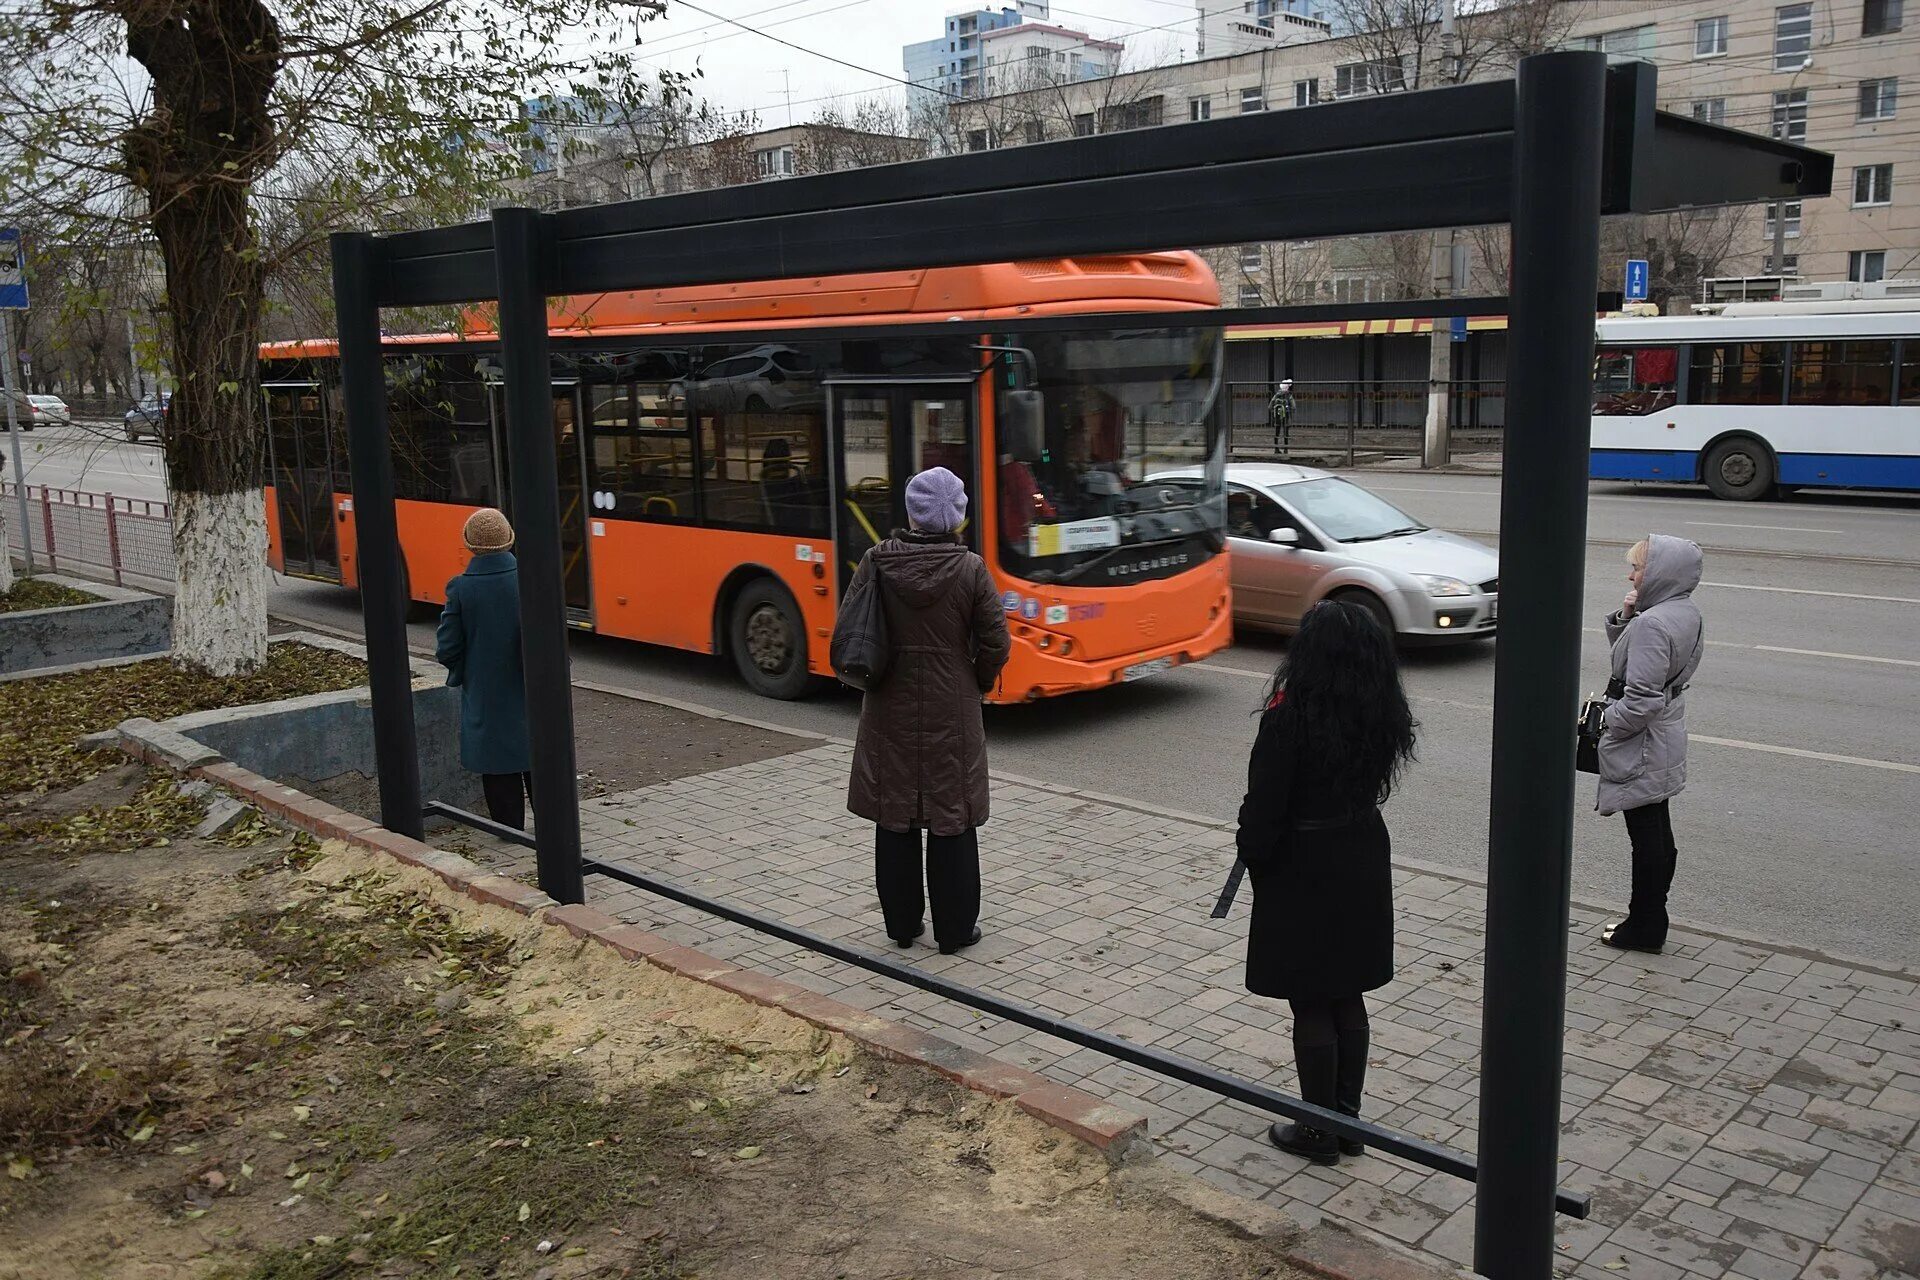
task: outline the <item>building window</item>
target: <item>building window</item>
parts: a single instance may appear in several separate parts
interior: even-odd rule
[[[1652,23],[1590,36],[1585,39],[1585,47],[1606,53],[1610,62],[1641,60],[1651,60],[1654,53],[1656,27]]]
[[[1384,61],[1346,64],[1336,67],[1335,98],[1342,98],[1370,93],[1383,93],[1406,89],[1405,65],[1398,61]]]
[[[1041,120],[1035,119],[1024,122],[1023,132],[1025,143],[1034,144],[1045,141],[1045,129],[1044,124]]]
[[[1725,125],[1726,100],[1722,98],[1695,100],[1691,105],[1691,114],[1694,119],[1716,125]]]
[[[991,138],[988,130],[983,129],[970,131],[967,136],[967,146],[969,151],[983,151],[991,148]]]
[[[1853,282],[1870,283],[1883,280],[1885,271],[1885,251],[1851,251],[1848,256],[1848,279]]]
[[[1866,0],[1863,15],[1862,36],[1878,36],[1900,31],[1902,27],[1903,5],[1902,0]]]
[[[760,150],[755,152],[756,169],[760,178],[767,178],[793,176],[795,172],[794,152],[791,145]]]
[[[1319,100],[1318,78],[1312,78],[1294,82],[1294,103],[1297,108],[1316,104]]]
[[[1853,206],[1857,207],[1886,205],[1891,202],[1892,164],[1869,165],[1854,168]]]
[[[1095,132],[1095,118],[1093,113],[1081,113],[1073,116],[1073,126],[1074,136],[1079,137],[1092,136]]]
[[[1264,110],[1264,96],[1263,87],[1250,87],[1241,89],[1240,102],[1240,109],[1242,113],[1252,113]]]
[[[1211,119],[1211,97],[1197,97],[1189,100],[1189,118],[1192,123]]]
[[[1773,66],[1776,71],[1797,71],[1810,60],[1813,22],[1811,2],[1780,6],[1776,11]]]
[[[1799,254],[1783,254],[1777,267],[1771,255],[1764,259],[1764,272],[1768,274],[1775,274],[1787,276],[1798,276]]]
[[[1694,57],[1701,58],[1720,56],[1726,54],[1728,46],[1729,18],[1724,16],[1695,20],[1695,36]]]
[[[1252,272],[1260,270],[1262,263],[1262,251],[1259,245],[1243,245],[1240,250],[1239,260],[1242,270]]]
[[[1798,143],[1805,142],[1807,135],[1808,101],[1808,91],[1803,89],[1775,91],[1772,96],[1772,136],[1777,139]]]
[[[1898,80],[1890,77],[1864,81],[1860,83],[1858,118],[1863,121],[1883,120],[1895,118]]]
[[[1800,236],[1802,227],[1802,202],[1798,201],[1785,202],[1785,227],[1782,233],[1785,237],[1791,238]],[[1765,208],[1763,229],[1765,238],[1771,240],[1776,234],[1775,220],[1781,207],[1778,203],[1769,203]]]
[[[1260,288],[1256,285],[1247,284],[1240,286],[1238,293],[1238,306],[1243,307],[1256,307],[1261,305],[1262,297]]]

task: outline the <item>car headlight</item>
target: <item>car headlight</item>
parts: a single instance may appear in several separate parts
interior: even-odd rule
[[[1473,588],[1458,579],[1442,575],[1417,574],[1412,575],[1424,584],[1429,595],[1437,597],[1453,597],[1473,595]]]

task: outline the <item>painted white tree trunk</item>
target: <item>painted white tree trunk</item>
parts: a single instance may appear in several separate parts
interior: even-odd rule
[[[267,532],[263,492],[252,488],[237,493],[215,494],[176,491],[171,495],[177,580],[173,617],[173,648],[175,660],[223,677],[259,668],[267,657]]]
[[[0,509],[0,596],[11,590],[14,584],[14,573],[11,562],[11,554],[8,548],[6,514],[5,509]],[[4,507],[5,503],[0,503],[0,507]]]

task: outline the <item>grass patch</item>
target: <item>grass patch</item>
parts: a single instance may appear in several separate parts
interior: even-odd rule
[[[19,578],[10,591],[0,594],[0,613],[17,612],[98,603],[101,597],[39,578]]]
[[[119,757],[112,753],[82,751],[75,743],[79,738],[135,717],[162,720],[191,712],[251,704],[354,687],[365,682],[365,665],[359,658],[294,642],[270,645],[267,663],[258,671],[235,677],[215,677],[159,660],[10,683],[0,701],[0,795],[68,788],[102,772]]]

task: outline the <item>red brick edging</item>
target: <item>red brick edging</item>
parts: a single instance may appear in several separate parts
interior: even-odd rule
[[[227,789],[273,816],[323,839],[338,840],[432,872],[450,887],[479,902],[503,907],[607,947],[631,962],[643,962],[789,1014],[842,1035],[881,1057],[926,1068],[970,1089],[1011,1101],[1026,1113],[1085,1142],[1118,1161],[1144,1150],[1147,1119],[1096,1097],[919,1030],[832,999],[795,983],[728,964],[585,905],[561,905],[538,890],[485,870],[462,857],[435,848],[225,761],[193,766],[186,773]],[[123,750],[152,764],[167,768],[170,763],[138,739],[122,739]]]

